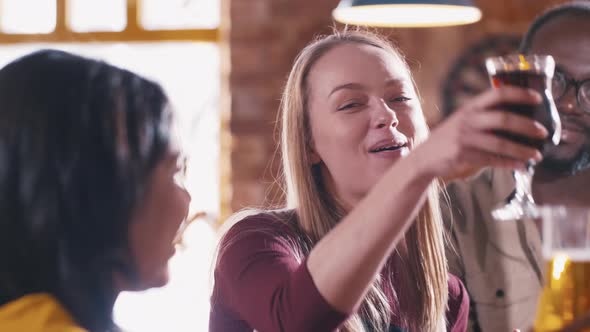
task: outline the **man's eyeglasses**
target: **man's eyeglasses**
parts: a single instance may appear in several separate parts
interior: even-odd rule
[[[571,87],[575,88],[577,102],[579,107],[585,112],[590,114],[590,78],[580,81],[574,79],[569,77],[564,73],[562,71],[556,70],[553,78],[552,87],[552,92],[553,96],[556,101],[563,97],[567,93]]]

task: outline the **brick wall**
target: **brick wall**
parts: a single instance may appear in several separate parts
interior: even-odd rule
[[[276,198],[280,200],[280,192],[277,187],[272,185],[280,164],[278,157],[274,157],[277,146],[275,125],[281,90],[291,65],[297,53],[310,39],[316,33],[329,31],[331,12],[338,0],[321,1],[305,0],[232,0],[230,8],[231,25],[229,37],[231,68],[229,79],[231,98],[230,128],[232,135],[231,162],[231,209],[235,210],[248,206],[260,206]]]
[[[281,90],[291,64],[297,53],[315,34],[329,32],[332,25],[331,12],[339,0],[227,0],[229,20],[226,39],[229,43],[228,59],[230,63],[226,95],[231,101],[226,103],[229,113],[229,126],[232,138],[230,148],[230,184],[227,198],[233,211],[250,206],[263,206],[268,203],[280,201],[280,191],[272,184],[281,163],[275,153],[277,146],[275,125]],[[399,29],[388,31],[410,60],[418,86],[424,99],[424,109],[430,122],[435,123],[438,118],[438,107],[440,103],[440,86],[452,62],[465,48],[487,34],[502,32],[521,34],[533,18],[547,6],[565,1],[547,0],[481,0],[476,2],[483,11],[484,19],[477,24],[458,27],[418,29]]]

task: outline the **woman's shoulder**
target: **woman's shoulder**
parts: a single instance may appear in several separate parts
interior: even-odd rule
[[[221,275],[234,275],[238,270],[254,261],[275,260],[283,258],[288,261],[293,260],[299,262],[303,259],[303,253],[300,246],[303,241],[303,233],[299,230],[295,210],[286,210],[258,211],[246,211],[235,214],[226,223],[233,223],[229,225],[223,225],[229,229],[223,233],[217,252],[216,274]]]
[[[70,315],[65,309],[53,296],[43,293],[37,293],[24,296],[0,307],[0,331],[59,332],[85,332],[86,330],[76,325]]]
[[[275,233],[284,235],[296,231],[298,226],[297,219],[297,215],[295,209],[279,209],[275,210],[247,210],[241,211],[231,216],[224,224],[225,229],[223,238],[232,238],[240,234],[253,232],[260,233]]]
[[[255,248],[266,248],[270,247],[279,248],[292,248],[296,244],[305,242],[306,238],[305,233],[299,225],[296,211],[292,209],[282,209],[278,210],[247,210],[236,213],[227,220],[222,227],[220,245],[220,252],[225,252],[228,250],[243,250]]]

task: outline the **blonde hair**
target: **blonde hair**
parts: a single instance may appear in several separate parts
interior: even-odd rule
[[[361,30],[343,30],[319,38],[303,49],[296,59],[287,81],[281,101],[281,118],[282,132],[281,143],[284,178],[286,186],[288,207],[296,209],[300,226],[312,242],[316,243],[334,227],[346,214],[342,207],[324,185],[318,165],[311,165],[311,133],[308,114],[309,84],[307,78],[311,68],[325,53],[337,46],[344,44],[356,44],[369,45],[383,50],[400,59],[409,73],[409,68],[402,56],[386,39],[372,32]],[[405,328],[415,331],[438,331],[445,330],[445,314],[448,294],[447,277],[447,264],[445,254],[442,218],[439,207],[439,183],[434,183],[428,190],[428,199],[420,211],[416,221],[407,232],[405,237],[408,249],[406,258],[408,269],[400,269],[403,277],[395,283],[401,288],[395,291],[388,276],[376,279],[365,298],[358,314],[354,315],[344,324],[342,331],[364,331],[370,326],[371,330],[383,331],[389,328],[392,306],[396,306]],[[425,139],[429,133],[424,119],[424,124],[413,140],[415,144]],[[384,292],[385,287],[391,288],[397,303],[389,303]],[[417,306],[408,303],[408,297],[420,298]],[[305,239],[301,239],[300,249],[310,248]]]

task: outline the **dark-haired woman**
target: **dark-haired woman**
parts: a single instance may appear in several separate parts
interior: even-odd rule
[[[180,170],[178,146],[174,139],[171,114],[166,96],[159,85],[130,72],[105,63],[54,50],[43,50],[18,59],[0,69],[0,331],[118,331],[112,319],[112,308],[118,293],[123,290],[138,290],[163,286],[168,280],[167,262],[174,252],[173,240],[187,213],[190,196],[175,178]]]

